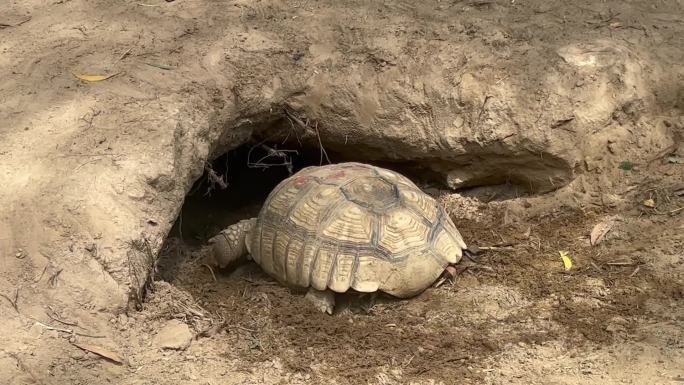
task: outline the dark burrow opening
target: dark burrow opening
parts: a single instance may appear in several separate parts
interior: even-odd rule
[[[254,139],[220,156],[207,165],[203,174],[193,185],[186,196],[184,203],[160,253],[157,265],[156,277],[171,283],[174,279],[179,265],[191,250],[196,250],[207,243],[207,240],[228,226],[241,220],[257,216],[265,199],[278,183],[305,167],[331,163],[352,161],[367,162],[361,159],[357,159],[351,154],[342,154],[327,150],[321,152],[321,147],[311,147],[298,143],[269,142],[262,139]],[[439,194],[440,185],[434,181],[433,174],[410,163],[376,162],[369,162],[373,164],[400,172],[410,178],[429,193],[435,195]]]
[[[388,347],[381,342],[368,345],[368,341],[381,341],[381,333],[369,338],[368,330],[385,332],[387,325],[406,320],[411,326],[425,322],[424,308],[440,309],[446,298],[430,294],[419,302],[381,296],[375,301],[384,311],[374,313],[366,298],[337,295],[336,312],[348,310],[356,322],[340,332],[340,318],[323,316],[314,310],[301,293],[288,290],[267,276],[256,263],[246,263],[235,269],[206,269],[201,265],[202,248],[210,237],[237,221],[257,215],[266,197],[280,181],[304,167],[321,164],[320,148],[268,142],[263,147],[256,139],[222,155],[213,161],[189,191],[177,219],[168,236],[160,254],[155,279],[161,279],[191,296],[206,314],[216,314],[217,325],[230,324],[256,331],[243,336],[244,331],[228,329],[224,341],[248,365],[278,356],[290,368],[306,368],[311,359],[301,356],[300,349],[317,354],[331,351],[325,346],[339,346],[334,341],[342,340],[346,346],[325,357],[343,354],[342,350],[360,351],[371,350],[382,352],[367,359],[371,365],[377,365],[416,340],[439,341],[462,341],[458,344],[436,345],[435,351],[418,358],[416,371],[420,371],[437,357],[449,354],[479,354],[479,341],[463,333],[461,328],[449,328],[453,331],[445,337],[442,331],[407,328],[416,331],[408,334],[402,332],[392,337],[393,343]],[[397,171],[410,178],[428,194],[437,195],[446,189],[432,174],[415,165],[373,161],[369,163]],[[331,163],[368,160],[355,158],[353,154],[338,154],[327,150]],[[467,194],[486,197],[491,196],[490,186],[467,190]],[[286,152],[287,157],[268,156],[270,149],[296,149],[298,152]],[[254,345],[254,341],[276,341],[270,346]],[[301,330],[318,330],[315,334],[300,333]],[[365,360],[356,355],[354,360]],[[306,350],[310,345],[316,350]]]
[[[364,162],[394,170],[410,178],[425,192],[435,197],[446,191],[457,192],[463,196],[476,198],[483,202],[513,198],[528,195],[523,189],[514,184],[469,187],[457,191],[449,190],[441,181],[440,176],[419,162],[370,161],[356,158],[353,153],[342,154],[334,152],[329,149],[322,151],[320,146],[312,146],[296,142],[276,142],[256,138],[220,156],[207,165],[203,174],[190,189],[178,216],[161,250],[157,264],[156,277],[172,283],[180,264],[192,250],[197,250],[213,236],[228,226],[241,220],[257,216],[263,202],[278,183],[305,167],[350,161]]]
[[[320,154],[310,149],[302,148],[295,149],[282,147],[277,144],[252,140],[220,156],[207,165],[203,174],[193,185],[186,196],[184,203],[160,253],[157,265],[157,276],[170,283],[175,277],[178,266],[187,255],[188,250],[196,249],[206,244],[209,239],[228,226],[237,222],[257,215],[263,202],[276,185],[281,181],[305,167],[320,164]]]

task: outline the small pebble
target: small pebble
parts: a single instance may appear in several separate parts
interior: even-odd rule
[[[163,349],[184,350],[190,345],[193,337],[192,333],[187,325],[177,320],[169,320],[158,332],[154,338],[155,345]]]

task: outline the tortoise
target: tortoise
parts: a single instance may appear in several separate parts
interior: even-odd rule
[[[362,163],[347,162],[321,166],[307,167],[279,183],[268,196],[257,217],[241,221],[228,227],[210,239],[212,264],[224,267],[249,254],[267,274],[286,286],[308,290],[306,296],[319,310],[333,314],[336,293],[351,291],[361,293],[383,292],[397,298],[409,298],[419,294],[438,279],[446,267],[459,261],[467,247],[461,235],[444,209],[431,197],[420,190],[411,180],[394,171]]]

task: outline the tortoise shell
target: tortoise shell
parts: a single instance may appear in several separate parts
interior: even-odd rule
[[[459,261],[466,246],[460,234],[443,208],[431,197],[421,191],[412,181],[394,171],[359,163],[341,163],[318,167],[307,167],[279,184],[269,195],[259,214],[250,240],[249,249],[253,259],[270,275],[282,283],[290,286],[323,290],[328,289],[340,293],[352,289],[361,292],[382,291],[400,298],[416,295],[433,283],[448,265]]]

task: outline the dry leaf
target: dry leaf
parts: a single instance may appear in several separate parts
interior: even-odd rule
[[[564,266],[566,271],[568,271],[572,268],[573,264],[572,261],[568,255],[567,252],[563,251],[559,251],[559,253],[563,262]]]
[[[110,351],[98,346],[88,344],[76,343],[72,343],[77,347],[84,350],[101,356],[114,362],[121,364],[123,363],[122,357],[117,353]]]
[[[642,204],[646,207],[651,208],[655,208],[656,206],[656,204],[654,200],[652,199],[647,199],[642,202]]]
[[[96,82],[105,80],[110,78],[116,75],[117,74],[105,75],[92,75],[78,74],[74,74],[74,76],[81,80],[91,82]]]
[[[613,228],[614,224],[614,218],[609,218],[595,225],[591,231],[590,236],[590,244],[593,246],[598,245],[604,238],[607,233]]]

